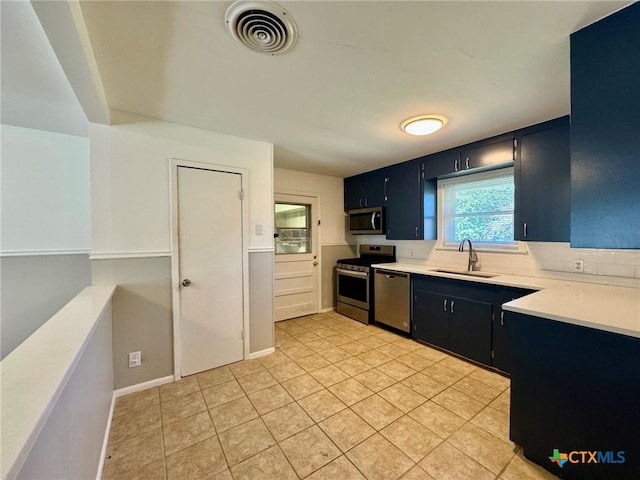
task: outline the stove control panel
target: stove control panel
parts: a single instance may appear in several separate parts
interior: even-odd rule
[[[349,270],[353,271],[369,273],[370,269],[368,266],[353,265],[343,264],[339,263],[338,265],[337,263],[337,267],[345,270]]]

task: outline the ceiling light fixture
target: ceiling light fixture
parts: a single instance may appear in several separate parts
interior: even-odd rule
[[[401,123],[401,129],[408,134],[420,136],[433,133],[440,129],[446,122],[446,118],[438,115],[419,115],[421,116],[412,117]]]

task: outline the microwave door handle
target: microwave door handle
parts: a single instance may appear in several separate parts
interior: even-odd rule
[[[375,221],[375,217],[376,213],[374,211],[371,216],[371,224],[372,230],[376,230]]]

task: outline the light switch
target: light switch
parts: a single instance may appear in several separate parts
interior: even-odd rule
[[[256,224],[255,227],[255,234],[258,235],[263,235],[263,225],[260,224]]]

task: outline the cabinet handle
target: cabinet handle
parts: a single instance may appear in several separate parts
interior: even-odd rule
[[[469,157],[466,157],[466,169],[469,169],[470,168],[469,163]]]
[[[456,160],[454,162],[454,171],[456,171],[457,173],[458,169],[458,162],[460,161]]]
[[[528,227],[527,222],[524,222],[523,225],[523,237],[527,237],[528,229]]]
[[[384,200],[386,201],[388,200],[387,187],[387,186],[389,179],[387,176],[384,180]]]
[[[418,230],[418,226],[416,226],[415,229],[415,237],[418,238],[419,234]]]
[[[451,304],[451,313],[454,314],[454,303],[455,303],[452,299]]]
[[[365,203],[365,207],[368,207],[368,200],[369,199],[365,198],[365,202],[363,203]]]
[[[443,308],[446,313],[447,311],[447,299],[445,299],[443,303]]]
[[[504,326],[504,311],[502,311],[500,317],[500,322],[501,326]]]
[[[360,198],[359,201],[359,206],[362,207],[363,205],[362,198]]]

